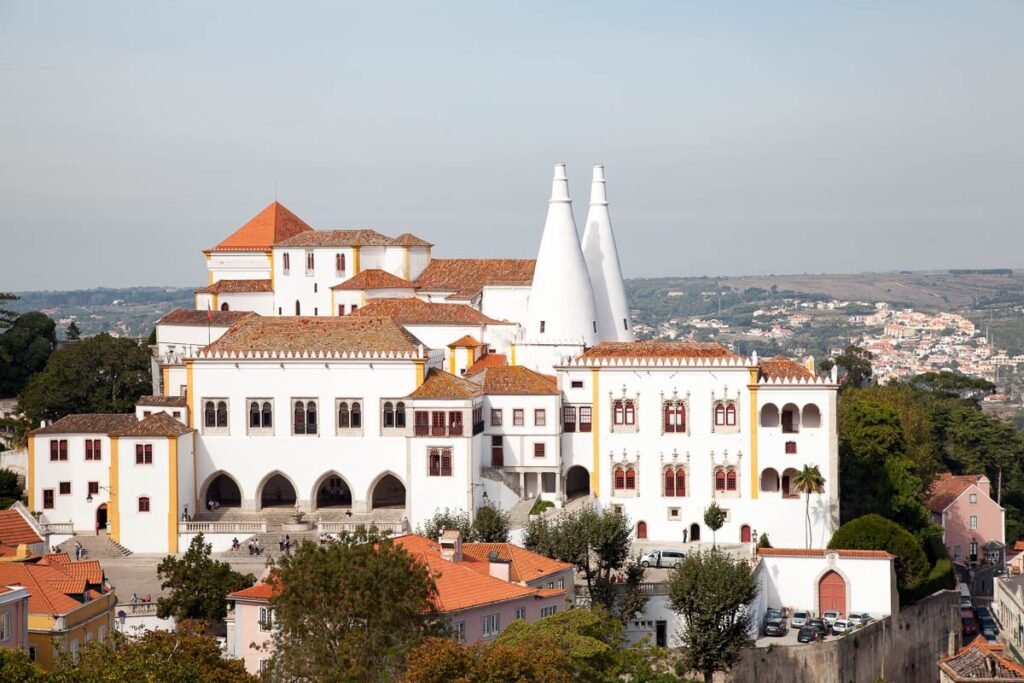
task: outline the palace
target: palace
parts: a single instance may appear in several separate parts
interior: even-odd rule
[[[408,232],[393,238],[372,230],[315,230],[276,201],[205,254],[209,282],[195,292],[195,310],[175,310],[159,320],[153,358],[154,395],[140,399],[135,415],[72,415],[34,430],[29,439],[29,508],[80,530],[108,530],[112,539],[137,552],[176,552],[199,530],[221,545],[241,531],[266,530],[266,519],[299,508],[330,530],[360,523],[398,531],[411,529],[440,509],[473,511],[485,504],[526,510],[539,498],[559,506],[583,496],[628,514],[638,539],[708,541],[702,512],[713,499],[728,511],[718,542],[745,543],[765,531],[776,546],[802,547],[805,542],[805,502],[792,482],[804,465],[818,466],[825,479],[824,491],[809,499],[811,544],[824,547],[838,523],[838,471],[835,376],[820,378],[810,362],[738,356],[716,343],[634,341],[601,167],[594,167],[591,201],[582,240],[577,235],[564,165],[558,164],[536,259],[434,259],[432,244]]]

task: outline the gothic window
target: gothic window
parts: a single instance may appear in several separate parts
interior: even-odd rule
[[[290,272],[290,256],[288,253],[284,253],[282,259],[282,266],[284,275],[288,275]]]
[[[738,412],[736,401],[731,399],[715,401],[713,405],[713,430],[717,432],[735,432],[738,428],[738,421],[737,416]]]
[[[395,428],[395,420],[394,405],[390,402],[385,402],[383,408],[383,421],[382,423],[384,428]]]
[[[404,429],[406,425],[406,415],[404,402],[399,401],[396,405],[395,416],[395,427]]]
[[[350,416],[349,403],[343,401],[338,404],[338,429],[345,429],[350,428]]]
[[[682,497],[686,495],[686,480],[685,470],[680,467],[668,466],[664,472],[663,495],[667,497]]]
[[[298,435],[300,434],[315,435],[318,429],[317,406],[315,401],[295,400],[293,406],[293,433]]]
[[[345,270],[345,255],[340,253],[336,254],[336,275],[343,275]]]
[[[613,487],[616,492],[635,492],[637,487],[636,477],[637,473],[634,465],[616,465],[613,469]]]
[[[268,429],[272,427],[272,407],[270,401],[249,400],[249,426],[250,430],[257,429]]]
[[[613,431],[635,431],[637,422],[636,420],[637,408],[635,400],[631,399],[615,399],[612,403],[612,427]]]
[[[684,401],[673,400],[664,402],[663,413],[663,431],[666,433],[684,433],[687,431],[686,420],[686,408]]]

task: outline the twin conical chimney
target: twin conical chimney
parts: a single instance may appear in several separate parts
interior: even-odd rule
[[[601,341],[633,341],[634,338],[617,249],[609,214],[603,165],[594,165],[591,199],[582,242],[582,248],[594,297],[598,327],[598,335]]]
[[[530,342],[556,344],[579,343],[593,345],[598,339],[598,322],[590,277],[580,244],[572,211],[565,165],[561,163],[555,165],[551,196],[535,269],[528,308],[525,341]]]

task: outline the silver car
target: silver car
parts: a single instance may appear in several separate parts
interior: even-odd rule
[[[839,611],[830,610],[823,613],[822,618],[825,623],[831,627],[837,620],[841,619],[842,615]]]
[[[832,625],[833,634],[844,634],[848,633],[854,629],[853,625],[850,621],[843,619],[836,619]]]
[[[668,568],[674,567],[684,559],[685,553],[675,550],[654,550],[640,558],[640,562],[643,567]]]
[[[805,626],[811,617],[811,613],[807,611],[797,611],[792,614],[790,621],[791,628],[799,628]]]

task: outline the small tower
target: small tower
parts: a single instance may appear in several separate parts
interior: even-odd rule
[[[590,205],[582,242],[582,248],[593,292],[598,324],[598,336],[601,341],[633,341],[634,337],[629,316],[629,311],[614,234],[612,229],[608,207],[603,165],[594,165]]]
[[[578,344],[593,345],[598,337],[593,292],[580,244],[571,207],[565,164],[560,163],[555,165],[551,197],[533,277],[524,338],[527,343],[552,344]]]

